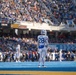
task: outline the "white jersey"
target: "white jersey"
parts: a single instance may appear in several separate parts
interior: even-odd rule
[[[38,48],[40,49],[49,47],[48,46],[48,36],[46,35],[39,35],[38,38]]]
[[[19,58],[20,56],[20,45],[18,44],[16,48],[16,57]]]
[[[18,44],[16,48],[16,52],[20,52],[20,45]]]

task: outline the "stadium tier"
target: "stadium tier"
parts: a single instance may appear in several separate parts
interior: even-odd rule
[[[66,24],[68,23],[69,24],[74,24],[72,23],[76,24],[76,9],[75,0],[66,0],[68,1],[64,0],[46,0],[48,1],[44,0],[0,0],[0,9],[1,7],[0,12],[0,20],[3,20],[3,18],[7,18],[8,22],[12,22],[11,23],[18,21],[31,21],[31,22],[33,21],[43,23],[43,22],[46,23],[54,25],[60,25],[61,21],[62,22]]]

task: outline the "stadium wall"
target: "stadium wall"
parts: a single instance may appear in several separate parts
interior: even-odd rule
[[[62,23],[60,25],[56,26],[54,25],[54,26],[53,25],[50,25],[46,23],[29,22],[27,21],[26,23],[25,21],[20,21],[14,24],[19,24],[17,28],[19,28],[19,29],[29,29],[29,30],[34,29],[34,30],[41,30],[41,29],[49,30],[49,31],[59,31],[62,30],[62,31],[76,31],[76,26],[75,25],[71,27],[69,25],[63,24]],[[12,27],[15,28],[15,27]],[[13,26],[13,25],[12,25]],[[22,26],[23,26],[23,27]],[[21,27],[22,27],[22,28]]]

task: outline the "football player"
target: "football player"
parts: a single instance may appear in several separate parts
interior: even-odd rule
[[[41,30],[41,34],[40,35],[39,34],[37,38],[38,40],[38,47],[39,59],[39,65],[37,66],[41,67],[41,64],[44,68],[45,67],[44,62],[45,64],[45,58],[47,53],[48,45],[48,40],[47,31],[45,30]]]

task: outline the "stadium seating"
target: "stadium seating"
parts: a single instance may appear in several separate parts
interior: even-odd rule
[[[1,7],[0,12],[0,21],[2,17],[3,18],[8,18],[9,21],[14,21],[12,22],[21,21],[29,21],[33,22],[31,21],[42,22],[46,22],[45,19],[51,20],[49,22],[47,21],[48,24],[58,25],[62,22],[64,22],[64,23],[69,19],[70,19],[69,15],[70,17],[71,15],[71,20],[73,20],[76,16],[76,8],[75,10],[76,6],[74,2],[76,1],[74,0],[1,0],[0,3],[0,9]]]

